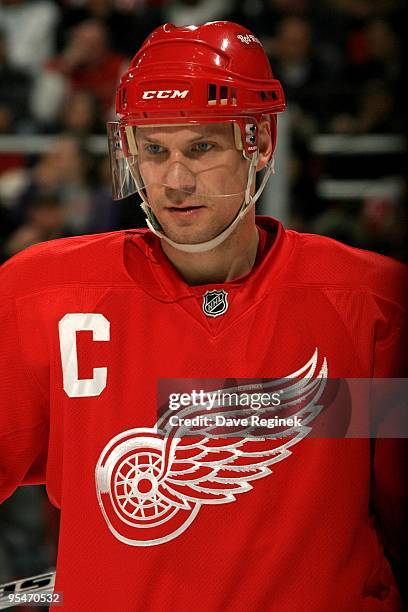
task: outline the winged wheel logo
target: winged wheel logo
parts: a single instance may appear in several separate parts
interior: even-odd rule
[[[213,425],[190,428],[171,424],[168,411],[159,419],[154,428],[137,428],[120,433],[107,444],[100,456],[95,470],[97,495],[101,511],[110,531],[119,541],[132,546],[149,546],[162,544],[179,536],[191,525],[203,505],[234,503],[240,495],[253,489],[252,482],[272,474],[271,466],[289,457],[293,447],[307,436],[311,429],[310,424],[324,407],[318,403],[324,389],[328,373],[326,357],[319,368],[317,348],[310,360],[300,369],[284,378],[272,381],[268,386],[281,391],[281,403],[278,410],[291,409],[291,415],[301,420],[301,424],[264,435],[258,435],[253,426],[236,427],[232,437],[220,436]],[[242,413],[242,408],[216,406],[211,411],[211,416],[227,414],[231,417]],[[203,405],[182,408],[180,417],[186,414],[190,417],[203,412]],[[271,411],[270,407],[256,411],[261,415]]]

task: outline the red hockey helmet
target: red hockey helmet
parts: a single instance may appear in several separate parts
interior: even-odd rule
[[[280,82],[274,78],[269,61],[260,41],[247,29],[237,24],[224,21],[219,21],[206,24],[177,27],[169,23],[157,28],[145,41],[133,59],[117,90],[116,107],[120,120],[108,125],[114,192],[114,198],[119,199],[138,191],[144,200],[143,206],[153,224],[155,220],[149,216],[148,204],[135,177],[135,163],[128,160],[135,160],[138,154],[135,133],[138,126],[193,124],[231,122],[234,127],[235,143],[247,160],[254,160],[258,152],[258,123],[264,115],[270,119],[273,150],[276,142],[276,113],[283,111],[285,107],[284,95]]]
[[[176,27],[169,23],[155,30],[146,40],[132,61],[129,69],[122,79],[116,95],[116,111],[124,119],[135,119],[148,118],[158,123],[161,117],[170,113],[185,117],[200,116],[212,121],[217,117],[229,115],[242,115],[260,117],[265,114],[273,114],[283,111],[285,106],[282,88],[278,80],[274,79],[268,59],[259,40],[250,31],[235,23],[218,21],[196,26]]]

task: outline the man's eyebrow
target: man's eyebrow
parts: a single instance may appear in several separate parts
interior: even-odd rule
[[[146,141],[150,142],[154,144],[162,144],[159,139],[154,138],[146,135],[142,133],[139,133],[139,137],[144,141]]]
[[[223,135],[222,131],[217,130],[217,128],[211,128],[204,134],[198,134],[188,139],[186,142],[189,143],[195,142],[200,140],[207,139],[217,136],[218,137]],[[143,132],[139,131],[138,135],[143,141],[152,143],[153,144],[163,145],[162,139],[144,134]]]

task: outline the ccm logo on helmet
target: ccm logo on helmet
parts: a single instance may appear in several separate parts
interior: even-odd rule
[[[185,98],[189,92],[189,90],[182,90],[184,91],[176,90],[148,90],[143,92],[142,99],[152,99],[157,98],[161,99],[174,98]]]

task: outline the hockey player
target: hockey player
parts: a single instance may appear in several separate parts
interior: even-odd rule
[[[114,198],[139,193],[149,228],[58,240],[29,248],[4,265],[0,275],[0,322],[2,333],[0,364],[0,496],[5,500],[21,484],[46,483],[49,499],[62,510],[56,588],[63,593],[65,610],[112,611],[221,610],[335,612],[400,610],[401,602],[388,558],[400,559],[404,491],[392,441],[312,436],[323,384],[329,378],[403,377],[402,341],[405,312],[402,291],[406,273],[403,265],[375,254],[354,249],[330,239],[285,230],[276,219],[255,217],[255,204],[273,168],[277,113],[284,111],[284,95],[257,37],[235,23],[214,22],[178,28],[168,24],[150,34],[123,77],[117,92],[118,121],[108,126]],[[304,408],[304,426],[296,421],[278,436],[213,437],[195,429],[195,436],[181,436],[176,424],[169,427],[157,411],[157,386],[163,381],[182,400],[175,378],[196,380],[223,379],[231,392],[243,390],[230,381],[281,378]],[[343,400],[336,416],[344,433],[350,421],[350,401]]]

